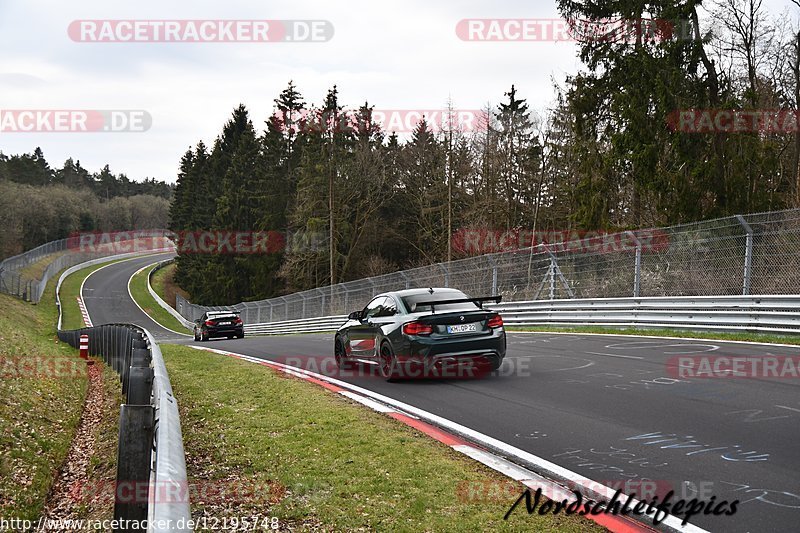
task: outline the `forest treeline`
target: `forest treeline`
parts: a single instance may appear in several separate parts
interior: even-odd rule
[[[172,186],[166,182],[149,179],[142,181],[131,181],[124,174],[114,175],[106,165],[100,172],[92,173],[82,167],[79,161],[68,159],[61,168],[52,169],[40,148],[36,148],[33,153],[8,156],[0,152],[0,228],[0,258],[12,256],[50,241],[65,238],[80,231],[115,231],[135,229],[166,228],[169,222],[169,209]]]
[[[690,133],[676,128],[672,118],[679,110],[786,110],[796,116],[800,94],[800,33],[791,23],[798,13],[767,14],[758,0],[705,2],[640,2],[621,13],[619,1],[601,0],[587,4],[558,0],[558,9],[565,20],[656,19],[692,22],[693,33],[683,37],[637,34],[633,40],[585,39],[576,43],[584,68],[556,89],[551,108],[536,113],[513,85],[488,108],[483,126],[467,132],[454,118],[459,111],[449,103],[437,124],[422,119],[410,135],[386,132],[373,120],[374,106],[368,104],[346,109],[334,85],[321,103],[309,104],[292,82],[276,97],[274,115],[254,118],[265,127],[256,127],[245,106],[239,106],[210,147],[201,142],[184,154],[171,208],[173,230],[282,231],[302,238],[281,253],[254,255],[181,254],[176,279],[197,303],[222,304],[264,298],[458,257],[449,237],[460,228],[559,230],[611,230],[662,226],[729,215],[797,206],[800,192],[800,134],[795,130]],[[711,10],[708,27],[700,26],[698,9]],[[325,246],[302,246],[311,241]]]

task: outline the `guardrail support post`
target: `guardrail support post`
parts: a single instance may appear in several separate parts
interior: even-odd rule
[[[127,403],[130,405],[150,405],[154,375],[154,368],[146,367],[132,366],[129,367],[127,385]]]
[[[736,215],[737,220],[744,229],[746,233],[745,260],[744,263],[743,284],[742,295],[749,295],[750,293],[752,271],[753,249],[753,231],[751,227],[741,215]]]
[[[116,481],[114,515],[115,520],[128,520],[140,522],[148,518],[148,509],[151,457],[154,426],[154,407],[150,405],[121,405],[119,437],[117,476]],[[118,532],[133,531],[133,528],[122,528],[114,530]]]

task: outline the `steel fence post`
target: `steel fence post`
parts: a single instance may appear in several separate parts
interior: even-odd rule
[[[641,243],[633,231],[628,231],[627,233],[633,240],[636,246],[635,255],[635,261],[634,284],[633,297],[640,297],[641,270],[642,248]]]
[[[487,259],[490,261],[492,268],[492,284],[491,295],[497,295],[498,287],[498,270],[497,263],[495,259],[494,255],[487,255]]]
[[[750,293],[752,269],[753,251],[753,231],[751,227],[744,218],[743,216],[737,214],[736,217],[738,221],[744,229],[746,233],[745,255],[744,260],[743,284],[742,295],[749,295]]]
[[[444,273],[444,286],[449,289],[449,281],[450,283],[449,276],[449,271],[445,263],[439,263],[438,265],[442,270]]]

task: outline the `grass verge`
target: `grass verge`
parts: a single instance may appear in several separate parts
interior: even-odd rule
[[[74,435],[80,421],[88,383],[84,363],[72,347],[58,341],[55,335],[57,316],[54,294],[55,280],[52,280],[38,305],[32,305],[6,295],[0,295],[0,518],[36,521],[41,514],[50,489],[67,455]],[[90,458],[89,483],[105,483],[115,476],[118,414],[120,399],[119,380],[111,370],[104,369],[103,377],[104,397],[104,416],[96,428],[96,446]],[[78,510],[85,517],[110,517],[113,512],[113,502],[89,501]]]
[[[0,360],[2,364],[0,387],[0,517],[28,520],[38,519],[48,492],[59,468],[66,456],[81,415],[81,408],[87,389],[86,374],[78,375],[69,366],[68,357],[74,362],[76,350],[55,340],[53,325],[56,319],[52,292],[47,291],[37,307],[0,293]],[[57,362],[64,365],[67,375],[59,376],[49,364]]]
[[[508,487],[509,480],[403,424],[301,380],[279,376],[266,367],[183,346],[167,345],[161,346],[180,409],[188,472],[195,486],[221,484],[235,496],[214,502],[212,497],[193,501],[193,515],[223,517],[257,513],[279,518],[283,529],[319,530],[484,531],[492,530],[527,531],[603,531],[598,525],[576,516],[538,516],[516,511],[507,522],[502,517],[522,490],[469,498],[468,483],[481,483],[480,487]]]
[[[59,257],[69,252],[67,251],[60,251],[44,256],[37,261],[20,269],[19,273],[23,279],[34,279],[39,280],[41,279],[46,268],[55,260]]]
[[[188,293],[182,289],[175,283],[174,278],[177,265],[173,262],[155,272],[152,277],[151,284],[155,292],[166,302],[174,308],[177,294],[179,294],[185,298],[189,299]]]
[[[176,318],[165,309],[153,298],[148,289],[147,284],[149,273],[154,266],[150,265],[136,273],[131,279],[129,285],[131,295],[138,305],[155,321],[167,329],[186,334],[188,331]]]
[[[534,326],[528,327],[515,326],[505,328],[510,332],[550,332],[573,333],[588,333],[663,337],[680,337],[715,340],[767,343],[790,344],[800,345],[800,336],[795,336],[755,333],[735,333],[670,329],[624,328],[616,328],[592,326],[562,327]]]

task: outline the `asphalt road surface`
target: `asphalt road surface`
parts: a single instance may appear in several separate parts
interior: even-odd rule
[[[497,374],[473,380],[427,380],[386,383],[365,370],[338,374],[332,357],[333,334],[311,334],[197,342],[185,338],[180,341],[293,364],[339,378],[457,422],[612,487],[647,490],[655,485],[659,494],[675,490],[675,499],[740,500],[735,516],[696,515],[691,523],[711,531],[797,531],[800,523],[800,378],[721,378],[713,379],[678,377],[674,370],[676,356],[786,355],[800,357],[800,348],[734,343],[709,340],[674,340],[625,336],[536,333],[510,333],[507,359]],[[127,278],[153,257],[110,266],[89,278],[84,293],[88,309],[95,325],[108,320],[144,324],[159,338],[175,340],[178,336],[154,324],[128,299]]]
[[[185,338],[159,325],[140,309],[130,297],[128,290],[128,281],[134,273],[143,267],[174,256],[173,252],[126,260],[112,264],[96,271],[87,278],[83,287],[82,294],[87,310],[94,326],[109,323],[132,323],[148,329],[157,341],[164,342],[177,341]]]

